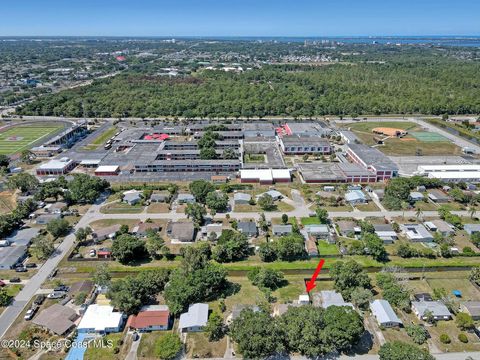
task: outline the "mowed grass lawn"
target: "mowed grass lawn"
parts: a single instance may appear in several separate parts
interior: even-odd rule
[[[41,126],[37,125],[27,126],[17,126],[10,128],[3,132],[0,132],[0,154],[10,155],[21,152],[23,150],[31,148],[34,144],[36,142],[53,134],[63,128],[61,125],[46,124]]]
[[[446,139],[441,141],[421,141],[410,134],[402,138],[390,138],[386,140],[384,144],[377,147],[379,150],[388,155],[399,156],[415,156],[418,150],[421,154],[426,156],[443,155],[461,155],[461,149],[451,142]],[[375,137],[384,137],[381,135],[373,134],[372,129],[378,127],[387,127],[401,129],[409,131],[422,131],[415,123],[409,122],[361,122],[357,123],[347,124],[366,145],[376,145]]]

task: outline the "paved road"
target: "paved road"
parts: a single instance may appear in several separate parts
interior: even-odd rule
[[[12,304],[4,310],[4,311],[0,316],[0,338],[2,338],[15,320],[19,316],[26,306],[37,292],[42,284],[46,281],[50,273],[56,268],[59,263],[70,250],[74,244],[75,240],[74,231],[71,234],[65,237],[63,241],[56,249],[53,255],[39,268],[37,272],[16,296]],[[83,216],[75,227],[75,229],[86,226],[91,222],[91,218],[87,216]],[[98,204],[91,207],[94,211],[98,211],[99,206]]]

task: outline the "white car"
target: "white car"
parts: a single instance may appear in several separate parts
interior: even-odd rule
[[[63,291],[54,291],[46,296],[48,297],[46,298],[53,299],[59,299],[65,297],[66,293]]]
[[[96,255],[96,251],[95,249],[91,249],[89,253],[90,258],[91,257],[95,257]]]
[[[24,317],[25,320],[28,321],[32,319],[36,312],[38,308],[39,307],[33,307],[27,311]]]

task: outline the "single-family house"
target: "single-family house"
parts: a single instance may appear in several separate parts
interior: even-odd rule
[[[257,196],[257,199],[261,197],[266,194],[272,197],[274,201],[275,201],[279,200],[283,198],[283,194],[281,192],[271,189],[273,190],[270,190]]]
[[[476,233],[480,232],[480,224],[464,224],[463,228],[467,233],[468,235],[472,235],[475,233]]]
[[[455,228],[450,224],[440,219],[434,219],[436,220],[429,221],[424,223],[425,227],[429,230],[433,232],[438,232],[444,236],[449,236],[454,234],[455,232]]]
[[[22,262],[27,256],[27,251],[28,247],[25,245],[15,245],[9,246],[0,247],[0,270],[7,270],[12,269],[18,264]]]
[[[353,309],[354,307],[352,303],[348,303],[344,301],[343,296],[339,293],[333,290],[322,290],[324,291],[320,291],[320,295],[319,298],[320,302],[320,306],[325,309],[331,306],[345,306],[350,307]]]
[[[209,304],[197,303],[189,306],[188,312],[184,313],[180,315],[179,324],[179,328],[181,332],[195,332],[202,331],[208,322]]]
[[[142,194],[144,194],[140,191],[134,190],[124,191],[122,201],[132,206],[138,204],[142,199]]]
[[[152,193],[152,194],[149,199],[151,203],[159,203],[168,202],[170,198],[170,194],[167,192],[161,192],[157,193]]]
[[[122,312],[114,311],[113,307],[109,305],[92,304],[88,306],[78,326],[77,331],[80,333],[91,333],[106,334],[114,332],[120,332],[122,328],[124,320],[124,315]]]
[[[251,195],[246,193],[245,193],[238,192],[234,194],[234,204],[237,205],[247,205],[250,203],[251,199]]]
[[[308,237],[312,238],[316,240],[326,240],[329,242],[334,242],[334,240],[331,236],[330,231],[328,225],[324,224],[309,224],[304,227],[304,229],[308,235]]]
[[[170,222],[167,227],[167,235],[174,241],[187,242],[191,242],[195,241],[195,237],[196,233],[194,225],[190,220],[185,222]]]
[[[396,240],[398,239],[397,233],[394,230],[391,224],[374,224],[374,225],[375,234],[386,244],[391,244]]]
[[[438,189],[432,189],[428,190],[428,198],[432,201],[436,203],[445,203],[449,202],[450,198],[446,193]]]
[[[67,203],[59,201],[51,204],[49,204],[48,208],[46,205],[45,210],[46,211],[51,214],[61,214],[63,210],[67,208],[68,207]]]
[[[232,312],[230,317],[229,318],[230,321],[232,321],[239,317],[242,311],[246,309],[249,309],[253,311],[254,312],[258,312],[260,311],[260,307],[256,305],[236,304],[234,304],[232,308]]]
[[[142,222],[141,222],[132,229],[132,233],[137,235],[140,236],[146,236],[149,231],[157,232],[161,229],[160,225],[154,223]]]
[[[466,313],[470,315],[474,321],[476,321],[480,320],[480,301],[465,301],[460,304],[460,307],[461,311]]]
[[[453,316],[445,305],[445,304],[439,301],[412,301],[412,309],[416,316],[421,320],[427,320],[427,314],[430,313],[432,314],[434,320],[450,320]]]
[[[424,192],[426,191],[426,187],[424,185],[420,185],[416,187],[417,192]]]
[[[171,319],[168,306],[164,305],[150,305],[142,307],[140,311],[135,315],[131,315],[128,319],[126,327],[129,329],[134,330],[141,332],[160,331],[168,330],[171,326]]]
[[[431,242],[433,241],[433,237],[430,232],[426,229],[424,225],[420,224],[402,224],[404,225],[400,225],[400,228],[404,234],[410,241],[415,242]]]
[[[177,203],[180,204],[184,204],[195,203],[195,198],[192,194],[186,193],[179,193],[177,197]]]
[[[26,228],[20,229],[16,231],[11,235],[5,238],[5,239],[9,244],[22,245],[26,245],[28,246],[31,242],[32,238],[36,237],[38,234],[40,230],[39,228],[35,228],[31,227],[33,228]]]
[[[78,319],[79,316],[72,308],[65,306],[56,303],[42,311],[32,320],[33,323],[55,334],[60,336],[65,334],[74,328],[75,324],[74,322]]]
[[[338,231],[341,236],[348,237],[352,237],[356,235],[360,235],[361,231],[360,227],[353,221],[351,220],[340,220],[336,222],[337,228],[338,226]]]
[[[416,192],[410,192],[409,196],[409,200],[413,202],[422,201],[424,199],[424,195],[422,193],[418,192],[414,191]]]
[[[111,239],[115,238],[117,232],[120,230],[121,226],[120,224],[116,224],[103,228],[101,228],[92,232],[92,237],[94,241],[102,241],[106,239]]]
[[[370,309],[373,315],[376,319],[379,325],[387,328],[396,327],[403,325],[402,321],[398,317],[395,313],[389,302],[385,300],[381,299],[377,299],[370,303]]]
[[[292,226],[291,224],[288,224],[284,225],[273,225],[272,228],[272,232],[274,236],[282,236],[287,235],[292,233]]]
[[[352,191],[348,191],[345,195],[345,200],[352,205],[361,204],[367,203],[367,199],[364,193],[360,190],[350,190]]]
[[[61,218],[61,214],[57,213],[53,214],[46,214],[38,216],[35,220],[36,224],[42,225],[46,225],[51,222],[51,221],[56,220]]]
[[[214,223],[212,224],[208,224],[202,228],[202,235],[206,237],[210,237],[212,233],[214,233],[217,239],[221,236],[223,229],[223,224],[221,223]]]
[[[248,237],[256,237],[258,234],[258,229],[256,223],[252,221],[239,221],[237,225],[237,230],[242,233],[246,235]]]

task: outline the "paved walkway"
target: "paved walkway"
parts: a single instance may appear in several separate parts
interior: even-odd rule
[[[132,338],[132,343],[129,352],[126,357],[126,360],[136,360],[137,358],[137,354],[139,346],[141,341],[142,333],[138,333],[139,338],[135,341],[134,342]],[[130,333],[129,336],[132,336]]]

